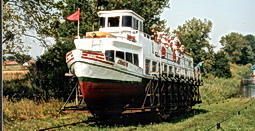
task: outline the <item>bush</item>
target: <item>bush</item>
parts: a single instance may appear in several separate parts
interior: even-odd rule
[[[219,77],[226,78],[230,78],[232,75],[230,69],[230,67],[229,62],[225,56],[224,52],[217,52],[219,53],[215,54],[215,58],[216,60],[214,64],[213,63],[211,72],[214,76]]]
[[[30,74],[29,77],[33,85],[34,86],[38,87],[44,90],[44,95],[45,99],[49,99],[51,97],[62,99],[63,98],[67,98],[71,90],[69,84],[69,79],[64,74],[69,72],[66,62],[65,56],[67,52],[73,50],[74,46],[73,42],[69,41],[63,42],[63,43],[58,41],[57,43],[44,54],[39,58],[37,60],[35,64],[31,66],[30,70]]]
[[[200,93],[203,101],[208,103],[212,103],[223,100],[235,97],[239,97],[240,95],[240,87],[241,77],[246,74],[250,71],[250,64],[243,66],[239,66],[234,64],[230,64],[231,74],[232,74],[232,78],[219,78],[209,74],[208,76],[209,77],[204,79],[204,85],[200,87]]]
[[[42,98],[42,95],[43,91],[39,88],[33,87],[30,85],[30,81],[26,78],[22,78],[24,79],[17,79],[5,81],[3,81],[3,96],[6,96],[11,99],[15,100],[19,100],[23,98],[32,99],[37,100]]]

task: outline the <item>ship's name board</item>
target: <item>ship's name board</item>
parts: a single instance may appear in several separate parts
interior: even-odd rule
[[[128,63],[124,61],[120,60],[118,60],[117,64],[118,64],[128,67]]]

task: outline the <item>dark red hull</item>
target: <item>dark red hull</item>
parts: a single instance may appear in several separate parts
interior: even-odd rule
[[[145,96],[145,84],[139,83],[141,84],[135,83],[137,84],[127,83],[110,83],[82,81],[79,81],[80,88],[82,93],[82,96],[91,112],[95,114],[108,113],[112,111],[115,114],[119,112],[120,113],[123,111],[124,107],[137,107],[141,106]]]

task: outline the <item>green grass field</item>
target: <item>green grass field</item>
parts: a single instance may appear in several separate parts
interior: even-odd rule
[[[63,114],[59,113],[59,109],[60,109],[63,103],[56,100],[51,100],[50,102],[36,103],[30,100],[24,100],[17,102],[11,102],[5,99],[4,120],[4,129],[7,130],[52,130],[125,130],[185,130],[210,130],[208,129],[217,130],[217,123],[221,123],[219,129],[224,130],[255,130],[255,99],[241,98],[232,98],[234,99],[229,99],[219,102],[211,104],[204,103],[197,105],[188,113],[178,114],[174,114],[170,120],[165,122],[157,122],[145,123],[141,124],[133,122],[129,123],[117,123],[119,124],[109,123],[107,124],[98,122],[94,120],[91,114],[83,113],[67,113]],[[143,120],[148,118],[142,117]],[[25,105],[31,105],[29,106],[23,106]]]
[[[214,78],[213,76],[209,76],[204,81],[204,85],[200,89],[202,99],[203,103],[195,106],[193,108],[189,113],[173,114],[170,121],[162,122],[147,122],[139,123],[134,120],[139,120],[143,121],[149,119],[142,116],[129,120],[129,123],[125,122],[116,124],[112,123],[104,123],[94,120],[91,114],[85,113],[66,113],[64,114],[60,113],[60,109],[64,103],[61,101],[53,99],[47,102],[41,101],[35,101],[22,98],[20,101],[13,98],[4,97],[3,102],[3,110],[4,130],[62,130],[125,130],[160,130],[217,130],[217,127],[222,130],[255,130],[255,99],[239,98],[239,93],[240,79],[249,69],[251,65],[243,66],[231,65],[231,70],[233,77],[229,79],[219,78]]]

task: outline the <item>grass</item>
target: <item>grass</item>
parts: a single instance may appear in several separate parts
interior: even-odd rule
[[[27,68],[28,67],[24,67],[20,65],[15,65],[11,66],[3,66],[3,80],[7,80],[20,79],[24,78],[25,76],[29,71]]]
[[[204,81],[204,86],[200,87],[201,96],[204,103],[194,106],[190,113],[185,113],[173,115],[171,120],[166,122],[154,122],[141,124],[131,121],[131,123],[113,124],[103,124],[94,120],[91,114],[81,113],[71,113],[63,114],[59,112],[61,107],[64,103],[58,100],[53,99],[47,102],[41,101],[34,101],[26,99],[22,99],[18,101],[13,101],[16,99],[9,99],[8,97],[4,97],[3,104],[4,130],[37,130],[41,129],[54,130],[124,130],[122,131],[131,130],[206,130],[211,129],[216,130],[216,124],[220,122],[220,130],[255,130],[255,99],[233,98],[235,97],[239,97],[239,86],[241,77],[250,69],[250,65],[243,66],[231,65],[231,70],[233,77],[228,79],[219,78],[215,78],[209,75]],[[15,80],[11,83],[5,83],[11,86],[5,89],[5,93],[10,89],[13,84],[14,87]],[[19,92],[22,90],[16,90],[12,92]],[[148,118],[137,118],[144,120]],[[19,89],[27,89],[23,87]]]
[[[203,102],[208,103],[214,103],[218,101],[224,100],[230,98],[236,97],[240,97],[240,84],[242,76],[243,76],[249,73],[251,65],[249,64],[244,66],[240,66],[233,64],[231,64],[231,68],[232,78],[215,78],[214,76],[210,75],[206,76],[208,77],[204,79],[204,85],[200,87],[200,91]]]
[[[204,103],[197,105],[188,113],[177,114],[173,115],[170,121],[145,123],[141,124],[133,122],[128,123],[114,124],[107,124],[98,122],[94,120],[91,114],[81,113],[68,113],[62,114],[58,112],[63,103],[56,100],[52,100],[49,102],[36,103],[30,100],[24,100],[16,102],[12,102],[5,98],[4,101],[4,130],[37,130],[41,129],[54,130],[121,130],[125,131],[130,130],[194,130],[206,130],[210,129],[216,130],[216,124],[220,122],[221,128],[219,129],[226,130],[255,130],[255,119],[253,119],[255,116],[255,99],[235,98],[225,100],[217,103],[211,104]],[[142,117],[142,119],[148,119],[143,117]],[[238,115],[238,110],[240,112]],[[232,117],[229,119],[227,118]]]
[[[22,71],[3,71],[3,80],[7,80],[20,79],[24,78],[25,76],[29,71],[28,70],[24,70]]]
[[[27,67],[21,66],[23,65],[7,65],[9,66],[5,65],[4,65],[2,69],[4,70],[2,71],[18,71],[27,70]]]

